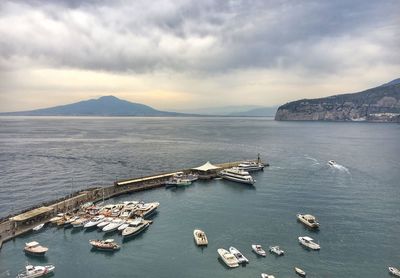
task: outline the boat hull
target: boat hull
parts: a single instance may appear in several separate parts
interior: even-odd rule
[[[222,178],[227,180],[239,183],[251,185],[254,185],[254,180],[245,180],[236,178],[231,176],[223,175],[222,174]]]

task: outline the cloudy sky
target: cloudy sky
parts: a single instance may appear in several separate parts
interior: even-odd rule
[[[148,1],[64,0],[39,0],[13,1],[1,0],[0,5],[0,111],[14,111],[45,107],[108,95],[113,95],[130,101],[143,103],[165,110],[178,110],[212,106],[243,105],[276,105],[300,98],[311,98],[361,90],[382,84],[400,76],[400,0],[369,1],[365,0],[305,1],[291,0],[217,1],[201,0]]]

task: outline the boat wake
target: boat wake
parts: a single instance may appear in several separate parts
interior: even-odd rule
[[[320,164],[318,160],[317,159],[310,156],[306,154],[305,156],[304,154],[305,159],[309,160],[313,162],[313,165],[318,165]]]
[[[339,171],[344,172],[348,174],[350,174],[350,171],[344,166],[336,163],[333,165],[329,165],[332,169],[339,170]]]
[[[0,272],[0,277],[7,277],[11,276],[10,272],[11,271],[7,270],[5,271],[1,273]]]

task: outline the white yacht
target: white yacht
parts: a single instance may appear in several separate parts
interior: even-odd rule
[[[230,247],[229,250],[229,252],[235,256],[239,263],[248,263],[249,261],[239,250],[234,247]]]
[[[239,169],[250,172],[256,171],[263,170],[265,166],[264,164],[260,162],[250,161],[247,161],[240,163],[238,166]]]
[[[388,267],[390,273],[395,276],[400,277],[400,270],[394,267]]]
[[[54,272],[55,266],[51,265],[39,266],[27,265],[25,268],[25,270],[20,272],[17,276],[17,278],[30,278],[43,277],[48,275]]]
[[[252,244],[252,250],[257,254],[264,257],[266,256],[266,254],[265,250],[263,250],[261,245],[254,244],[253,246]]]
[[[193,233],[195,241],[198,246],[204,246],[208,245],[208,240],[206,235],[204,231],[197,229],[195,229]]]
[[[156,202],[146,203],[142,202],[138,204],[137,204],[135,212],[135,216],[136,215],[140,217],[145,218],[149,216],[153,213],[154,213],[157,208],[159,207],[160,203]]]
[[[274,275],[270,275],[265,273],[261,273],[261,277],[264,278],[275,278],[275,276]]]
[[[221,177],[228,180],[240,183],[248,184],[252,185],[256,182],[251,175],[247,172],[239,169],[240,168],[234,167],[232,168],[226,169],[221,171],[220,174]]]
[[[313,250],[318,250],[320,249],[320,245],[313,241],[315,240],[310,237],[306,236],[302,237],[299,237],[298,239],[300,243],[301,244]]]
[[[150,225],[150,221],[143,220],[142,218],[137,218],[126,228],[122,231],[122,235],[125,239],[126,238],[137,235],[146,229]]]
[[[96,227],[97,225],[103,221],[104,221],[104,215],[100,215],[98,216],[97,216],[93,218],[88,222],[85,225],[84,223],[84,228],[89,228]]]
[[[43,224],[40,224],[36,226],[31,230],[35,231],[38,231],[42,229],[44,227],[45,223],[41,223]]]
[[[105,232],[112,232],[118,229],[118,227],[125,223],[125,221],[121,219],[117,218],[113,220],[107,225],[108,226],[103,227],[102,231]]]
[[[98,224],[97,223],[97,227],[101,229],[108,225],[113,219],[114,218],[108,217],[106,218],[104,218],[103,221]]]
[[[317,220],[316,217],[310,214],[297,214],[297,219],[305,225],[309,227],[309,228],[313,228],[318,229],[320,225]]]
[[[271,253],[275,253],[276,255],[280,256],[284,255],[284,251],[279,247],[281,246],[271,246],[270,245],[269,250]]]
[[[220,248],[217,250],[219,255],[223,261],[224,261],[227,266],[231,268],[237,267],[239,266],[239,262],[235,256],[228,251],[222,248]]]
[[[306,272],[303,270],[297,267],[294,268],[294,269],[296,273],[297,274],[302,277],[305,277],[306,276]]]
[[[48,250],[48,248],[46,247],[41,246],[37,241],[33,241],[31,242],[25,243],[25,246],[24,251],[26,254],[40,256],[44,256],[45,254]]]
[[[85,224],[89,222],[89,219],[85,218],[80,218],[75,221],[71,223],[74,229],[75,228],[82,228]]]

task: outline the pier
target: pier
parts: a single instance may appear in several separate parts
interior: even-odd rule
[[[30,231],[36,226],[42,223],[47,223],[53,217],[59,213],[71,212],[78,209],[83,204],[87,202],[97,202],[115,197],[124,194],[128,194],[157,188],[164,187],[166,181],[179,172],[187,173],[192,171],[197,168],[189,168],[165,173],[117,181],[112,186],[98,187],[82,190],[58,200],[46,202],[42,206],[31,209],[3,220],[0,224],[0,250],[3,243]],[[237,166],[244,161],[231,162],[215,164],[216,168],[220,169],[224,169]],[[206,172],[202,178],[211,178],[216,175],[216,171]],[[255,161],[253,160],[245,160],[248,161]]]

